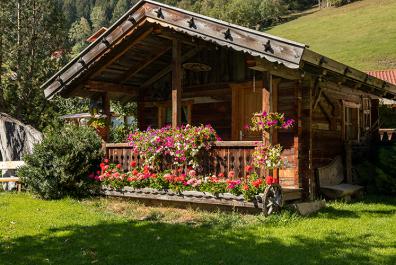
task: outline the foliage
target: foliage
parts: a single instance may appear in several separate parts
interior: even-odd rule
[[[370,192],[385,194],[396,194],[396,163],[395,165],[396,157],[396,144],[394,143],[392,144],[384,144],[376,147],[376,150],[370,154],[372,154],[372,158],[368,161],[364,161],[358,164],[356,168],[358,174],[359,182],[364,185],[367,186]]]
[[[94,128],[102,128],[106,126],[106,122],[105,118],[91,118],[88,123],[89,125],[90,126]]]
[[[113,143],[122,143],[127,142],[128,137],[131,132],[137,129],[136,128],[135,126],[130,126],[123,124],[111,128],[110,130],[109,141]]]
[[[209,125],[196,127],[188,125],[183,126],[176,128],[166,127],[159,129],[154,129],[148,128],[147,131],[137,131],[129,135],[128,139],[130,146],[134,147],[134,152],[139,153],[144,162],[143,163],[154,167],[158,169],[163,162],[166,161],[170,162],[171,166],[179,167],[186,166],[190,166],[196,169],[199,167],[199,162],[200,156],[205,150],[209,150],[214,142],[218,139],[214,129]]]
[[[42,143],[36,145],[32,154],[24,156],[25,165],[18,170],[18,174],[28,189],[46,199],[57,199],[66,196],[82,196],[88,194],[92,186],[93,182],[89,181],[86,176],[90,172],[94,170],[95,165],[101,160],[102,156],[100,149],[101,145],[101,141],[93,130],[88,127],[67,126],[54,129],[45,133]]]
[[[273,169],[282,167],[285,164],[281,157],[282,147],[279,145],[271,146],[264,142],[260,142],[255,148],[252,156],[253,158],[253,165],[259,168]],[[252,131],[257,131],[261,132],[273,128],[280,128],[287,129],[292,127],[294,123],[294,119],[285,119],[284,114],[280,113],[272,112],[268,113],[264,111],[265,112],[254,113],[251,119],[251,125],[246,127]]]
[[[284,162],[281,157],[282,148],[279,144],[274,146],[269,146],[261,142],[256,146],[252,155],[253,161],[253,165],[257,167],[257,168],[261,168],[263,167],[270,170],[273,169],[277,168],[281,168],[284,164]]]
[[[272,112],[268,113],[264,111],[264,112],[255,113],[251,119],[251,125],[252,126],[248,127],[251,131],[260,131],[267,130],[271,128],[280,128],[287,129],[293,126],[295,120],[291,119],[285,119],[284,114],[282,113]]]
[[[381,128],[396,128],[396,108],[393,108],[387,105],[380,105],[379,108],[379,112]]]
[[[132,170],[128,172],[124,172],[121,164],[111,164],[106,158],[100,165],[101,170],[100,174],[93,172],[89,174],[89,178],[100,182],[108,186],[118,189],[126,187],[141,188],[154,188],[160,190],[171,190],[178,193],[185,191],[196,191],[209,192],[216,195],[228,192],[237,195],[243,195],[245,199],[250,201],[254,199],[256,195],[263,193],[267,184],[257,175],[252,166],[245,166],[246,176],[243,180],[235,179],[235,171],[228,172],[228,178],[225,177],[224,173],[220,173],[218,176],[214,175],[205,177],[203,176],[198,176],[196,171],[189,167],[186,172],[181,168],[171,171],[157,172],[147,165],[143,167],[139,168],[136,161],[131,161],[131,166]]]
[[[51,121],[54,115],[52,103],[46,101],[42,90],[40,86],[60,65],[64,63],[61,58],[57,58],[52,56],[55,51],[62,53],[66,32],[64,21],[58,5],[46,0],[28,0],[24,1],[0,1],[0,111],[6,112],[25,123],[41,129]]]

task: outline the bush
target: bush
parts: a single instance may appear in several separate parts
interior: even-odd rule
[[[361,163],[356,167],[361,184],[367,186],[369,192],[387,194],[396,194],[396,151],[396,144],[387,144],[385,145],[378,146],[373,155],[372,159],[369,161],[365,161]]]
[[[95,170],[93,165],[97,165],[102,160],[101,144],[101,140],[92,128],[71,126],[71,125],[51,130],[44,134],[43,142],[34,146],[33,154],[24,156],[25,165],[18,170],[18,174],[21,178],[22,182],[26,185],[28,189],[46,199],[57,199],[66,196],[70,196],[77,197],[87,195],[95,183],[87,177],[89,173]]]

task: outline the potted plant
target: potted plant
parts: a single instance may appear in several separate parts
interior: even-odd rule
[[[106,140],[108,133],[108,129],[106,125],[106,121],[105,118],[91,118],[88,124],[95,129],[99,136],[104,140]]]

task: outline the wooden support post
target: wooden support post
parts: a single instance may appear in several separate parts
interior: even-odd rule
[[[143,130],[144,121],[144,95],[142,90],[140,90],[138,95],[137,104],[137,122],[138,128],[139,130]]]
[[[318,79],[314,81],[316,82],[310,85],[309,94],[309,143],[308,172],[307,170],[308,175],[309,193],[309,197],[312,201],[315,197],[315,182],[313,169],[312,160],[313,142],[312,137],[313,139],[313,132],[312,128],[313,118],[313,90],[316,86],[319,81],[319,79]]]
[[[104,93],[102,96],[103,114],[106,115],[106,120],[105,124],[106,128],[106,135],[103,140],[106,142],[108,142],[109,138],[109,134],[111,126],[111,116],[110,103],[110,99],[108,93]]]
[[[262,98],[262,111],[267,113],[271,111],[271,100],[272,80],[272,76],[270,72],[263,72],[263,79]],[[266,132],[263,132],[263,140],[265,144],[269,144],[271,141],[271,135]]]
[[[178,39],[173,39],[172,52],[172,127],[175,128],[181,125],[181,108],[182,78],[181,55],[181,43]]]

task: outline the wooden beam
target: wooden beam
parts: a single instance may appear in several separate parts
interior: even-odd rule
[[[128,85],[123,85],[109,82],[99,81],[91,81],[93,80],[89,81],[85,84],[85,88],[87,91],[94,92],[112,93],[116,93],[123,94],[131,96],[137,96],[138,94],[138,87],[136,87]]]
[[[151,78],[145,82],[143,83],[141,87],[145,88],[151,85],[157,81],[164,76],[172,71],[172,67],[170,66],[168,66],[156,74]],[[181,59],[181,63],[182,63],[189,59],[198,53],[202,48],[203,47],[195,47],[183,55]]]
[[[128,50],[144,39],[150,35],[151,35],[153,29],[151,28],[150,28],[134,39],[130,41],[126,47],[122,47],[123,49],[115,55],[113,56],[107,61],[99,67],[91,77],[92,78],[94,78],[98,76],[109,66],[115,62],[127,52],[128,52]]]
[[[323,89],[320,85],[320,82],[318,78],[315,82],[317,82],[314,85],[313,92],[316,93],[315,99],[314,100],[313,111],[315,110],[321,98],[322,93]],[[316,92],[317,91],[319,92]]]
[[[106,125],[105,123],[106,129],[106,134],[103,140],[106,142],[108,142],[111,123],[111,116],[110,103],[110,99],[108,93],[103,93],[102,98],[103,112],[106,116]]]
[[[272,81],[272,76],[270,72],[263,72],[263,78],[262,97],[262,111],[267,113],[271,111],[271,101]],[[271,135],[268,135],[268,133],[264,131],[263,134],[263,140],[266,144],[270,144],[271,142]]]
[[[170,45],[169,47],[165,47],[159,50],[160,51],[156,53],[151,56],[144,62],[137,65],[135,65],[128,69],[125,73],[120,79],[120,83],[123,83],[141,71],[154,62],[171,49]]]
[[[182,60],[181,49],[182,51],[181,45],[182,47],[180,40],[174,39],[172,43],[172,62],[171,66],[172,74],[172,127],[175,128],[181,125],[181,104],[182,82]]]
[[[267,71],[271,73],[274,76],[282,77],[282,78],[290,80],[299,80],[301,77],[302,73],[297,69],[291,69],[277,63],[273,63],[261,58],[249,57],[246,61],[248,68],[258,71],[266,72]]]

